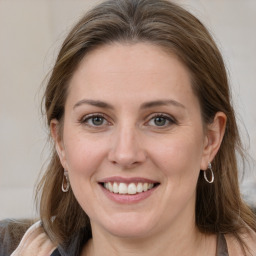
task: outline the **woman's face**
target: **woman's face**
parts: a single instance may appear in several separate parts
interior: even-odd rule
[[[123,237],[142,237],[156,234],[176,227],[181,228],[195,225],[195,206],[196,186],[200,169],[206,169],[209,158],[207,147],[207,137],[204,133],[199,104],[198,100],[192,90],[189,72],[176,56],[166,52],[159,47],[147,43],[127,44],[116,43],[98,48],[84,57],[72,78],[66,103],[62,136],[56,136],[58,121],[52,121],[51,128],[56,141],[56,145],[63,167],[68,171],[71,185],[75,196],[83,209],[89,216],[93,229]]]

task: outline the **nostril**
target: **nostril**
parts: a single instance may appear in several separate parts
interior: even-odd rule
[[[135,166],[145,161],[146,157],[145,151],[141,144],[136,139],[135,141],[134,133],[134,129],[130,128],[129,129],[131,130],[127,131],[128,128],[124,128],[124,130],[120,132],[119,136],[117,136],[114,140],[113,138],[113,143],[108,153],[108,160],[113,163],[111,164],[119,165],[126,168],[130,168]]]
[[[140,165],[140,162],[128,162],[116,161],[112,161],[112,164],[118,166],[120,166],[121,169],[130,169],[134,168],[139,165]]]
[[[131,168],[139,164],[140,164],[140,162],[136,155],[121,155],[116,154],[115,156],[109,157],[109,161],[110,160],[112,164],[117,165],[119,165],[125,168]]]

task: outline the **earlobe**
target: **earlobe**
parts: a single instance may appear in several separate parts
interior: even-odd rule
[[[56,150],[63,167],[65,170],[65,153],[62,138],[60,134],[60,125],[58,120],[54,119],[52,119],[50,125],[51,137],[52,137],[54,141],[55,147]]]
[[[226,119],[227,119],[226,115],[222,112],[217,112],[212,123],[210,123],[207,127],[206,135],[205,140],[203,156],[201,164],[201,170],[206,170],[208,167],[208,163],[212,161],[217,153],[220,147],[225,133],[226,123]]]

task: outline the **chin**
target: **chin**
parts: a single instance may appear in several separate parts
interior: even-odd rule
[[[120,227],[110,227],[108,230],[108,232],[117,237],[129,239],[132,239],[136,238],[136,239],[140,238],[144,238],[148,236],[149,236],[150,232],[148,227],[139,227],[123,226],[124,227],[118,226]]]
[[[110,220],[105,223],[104,228],[107,231],[111,234],[118,237],[127,238],[143,238],[148,236],[152,233],[153,227],[157,225],[155,225],[144,216],[138,215],[140,216],[125,214],[125,216],[120,217],[114,217]]]

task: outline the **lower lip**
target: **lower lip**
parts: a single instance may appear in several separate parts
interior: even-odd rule
[[[119,194],[113,193],[106,189],[102,186],[100,185],[101,188],[106,196],[111,200],[118,203],[125,204],[131,204],[140,202],[151,196],[153,192],[157,189],[158,186],[151,189],[147,191],[131,195],[127,194]]]

